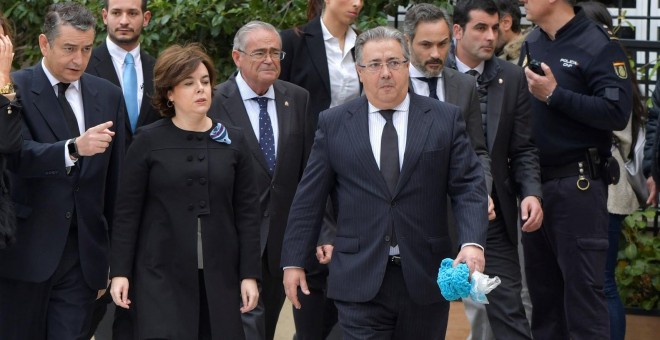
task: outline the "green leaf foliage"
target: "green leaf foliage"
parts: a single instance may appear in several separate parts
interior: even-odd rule
[[[152,14],[152,19],[142,36],[142,48],[154,56],[170,45],[177,43],[200,42],[206,49],[208,54],[214,59],[222,80],[234,71],[234,64],[231,58],[232,43],[235,32],[243,25],[252,20],[260,20],[268,22],[282,30],[306,23],[307,0],[149,0],[148,7]],[[24,0],[20,1],[2,1],[0,9],[13,23],[15,27],[14,41],[16,53],[14,64],[15,69],[27,67],[37,62],[41,56],[38,44],[44,13],[49,5],[64,0]],[[410,0],[365,0],[360,18],[356,26],[362,30],[381,25],[387,24],[386,14],[395,15],[398,6],[407,6]],[[102,42],[106,37],[105,27],[101,18],[102,0],[77,0],[97,15],[98,22],[96,39],[97,43]],[[440,0],[435,2],[446,6],[447,0]]]
[[[622,237],[618,254],[618,261],[615,271],[616,280],[621,298],[625,306],[641,308],[645,310],[660,309],[660,239],[651,232],[650,228],[655,222],[655,218],[658,212],[655,208],[651,207],[643,211],[637,211],[625,218],[622,227]]]

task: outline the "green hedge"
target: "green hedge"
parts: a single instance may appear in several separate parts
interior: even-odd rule
[[[175,43],[200,42],[216,62],[216,66],[222,79],[234,71],[234,66],[231,57],[231,46],[236,30],[248,21],[257,19],[268,22],[281,29],[286,29],[306,22],[307,0],[150,0],[148,7],[152,14],[152,20],[143,33],[142,47],[155,57],[163,49]],[[35,63],[41,56],[38,44],[38,37],[40,33],[45,11],[49,4],[62,1],[54,0],[21,0],[0,6],[0,10],[4,12],[14,24],[16,31],[14,42],[16,46],[15,69],[26,67]],[[365,4],[358,27],[364,29],[386,23],[386,13],[394,14],[399,5],[407,5],[409,0],[364,0]],[[96,38],[97,42],[102,42],[106,35],[101,16],[102,1],[96,0],[77,0],[96,14],[99,21]]]

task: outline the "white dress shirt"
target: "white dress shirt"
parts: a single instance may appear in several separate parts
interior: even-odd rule
[[[268,114],[270,118],[273,132],[275,153],[277,156],[279,131],[278,120],[275,101],[275,96],[273,86],[271,85],[265,94],[261,96],[255,93],[246,82],[239,71],[236,77],[236,82],[247,113],[255,135],[258,141],[260,137],[259,120],[260,108],[258,102],[252,99],[255,97],[265,97],[269,98],[267,106]]]
[[[464,73],[465,73],[470,70],[473,69],[462,62],[460,60],[457,56],[455,59],[456,63],[456,68],[459,72]],[[483,74],[484,69],[485,65],[485,61],[482,60],[480,64],[475,67],[474,69],[479,72],[480,75]]]
[[[144,78],[140,55],[140,44],[136,48],[129,52],[118,46],[107,37],[106,40],[106,44],[114,66],[114,67],[123,90],[123,74],[125,66],[125,58],[127,53],[131,53],[133,56],[137,77],[138,91],[137,95],[138,103],[138,112],[141,107],[144,91]]]
[[[426,77],[423,73],[413,66],[414,67],[409,67],[410,77],[412,81],[413,89],[414,93],[423,96],[429,96],[430,94],[429,84],[425,81],[416,78],[421,77]],[[442,72],[439,73],[437,84],[436,93],[439,100],[444,102],[444,79],[442,76]]]
[[[339,40],[331,34],[323,22],[322,18],[320,19],[325,47],[325,50],[329,73],[331,100],[330,107],[338,106],[360,96],[360,84],[351,50],[354,47],[357,36],[353,29],[349,27],[346,33],[343,50],[340,49]]]

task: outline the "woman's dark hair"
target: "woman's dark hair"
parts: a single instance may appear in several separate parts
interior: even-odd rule
[[[316,17],[321,15],[324,5],[324,0],[308,0],[307,3],[307,11],[306,13],[308,21],[310,21]]]
[[[154,67],[154,93],[151,101],[155,108],[159,110],[162,116],[167,117],[174,117],[175,111],[168,98],[168,92],[194,72],[200,64],[204,64],[208,70],[211,86],[214,86],[217,76],[212,60],[205,52],[203,48],[200,44],[195,43],[182,46],[177,44],[166,48],[159,56]]]
[[[11,38],[13,38],[13,31],[12,26],[9,20],[0,12],[0,26],[3,30],[5,35]]]

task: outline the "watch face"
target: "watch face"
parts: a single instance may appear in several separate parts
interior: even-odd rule
[[[71,156],[78,157],[77,148],[76,143],[75,145],[75,140],[71,140],[73,141],[70,141],[67,147],[68,147],[68,151]]]

